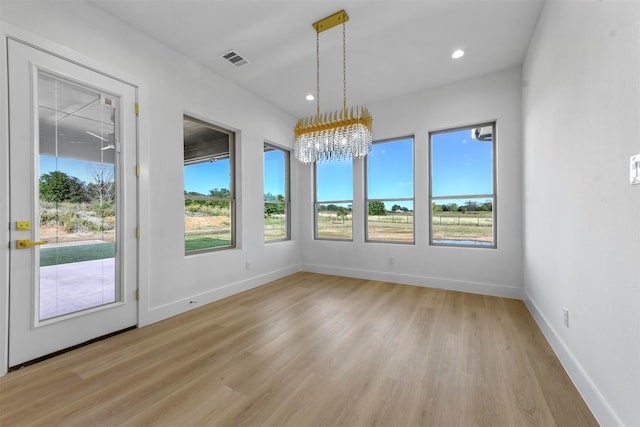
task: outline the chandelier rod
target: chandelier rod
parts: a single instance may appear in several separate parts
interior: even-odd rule
[[[320,57],[319,36],[320,32],[317,30],[316,37],[316,58],[317,84],[316,101],[317,99],[316,106],[316,120],[318,123],[321,121],[320,116]]]
[[[347,93],[346,89],[347,85],[346,76],[346,22],[343,22],[342,26],[343,28],[343,118],[347,118]]]

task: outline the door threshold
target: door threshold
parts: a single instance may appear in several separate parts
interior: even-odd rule
[[[28,366],[53,358],[57,356],[74,350],[88,345],[96,342],[104,340],[109,338],[129,331],[137,328],[137,325],[135,325],[130,327],[104,335],[100,336],[76,345],[33,359],[8,368],[8,372],[16,371]]]

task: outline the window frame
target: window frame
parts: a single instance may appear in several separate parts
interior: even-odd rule
[[[314,204],[313,208],[314,212],[314,240],[345,242],[353,242],[353,208],[350,212],[351,218],[351,237],[347,239],[320,237],[318,235],[318,209],[319,205],[340,204],[347,204],[353,207],[354,199],[353,200],[354,192],[353,186],[354,182],[353,176],[354,172],[354,160],[350,158],[351,166],[351,183],[352,187],[351,190],[352,200],[334,200],[318,201],[318,165],[320,162],[314,162],[314,174],[313,179],[314,187]]]
[[[187,120],[221,133],[228,135],[229,145],[229,198],[209,196],[195,196],[192,200],[203,200],[227,202],[231,205],[229,207],[230,215],[230,245],[206,248],[187,251],[185,246],[184,251],[185,256],[235,249],[237,245],[236,238],[237,217],[236,212],[236,186],[235,182],[236,172],[236,132],[185,113],[183,116],[183,148],[184,146],[184,122]],[[183,156],[183,192],[184,190],[184,167],[193,164],[205,163],[208,160],[204,159],[197,162],[192,162],[188,164]],[[186,232],[183,221],[183,235],[186,236]],[[188,200],[185,194],[184,201]],[[183,244],[186,239],[183,238]]]
[[[290,168],[291,150],[269,142],[265,141],[263,145],[263,199],[265,192],[264,172],[265,174],[264,153],[268,150],[266,149],[281,151],[284,153],[284,172],[285,188],[284,201],[271,201],[263,200],[263,207],[268,204],[284,205],[285,217],[285,230],[286,236],[283,238],[266,240],[264,234],[264,227],[263,230],[263,238],[265,244],[291,240],[291,210],[290,187]]]
[[[440,247],[474,248],[483,249],[498,249],[498,221],[497,206],[498,202],[497,179],[497,158],[498,124],[498,120],[489,120],[491,121],[480,122],[469,125],[458,126],[429,132],[428,144],[429,168],[429,246]],[[491,157],[492,155],[492,193],[488,194],[461,194],[457,195],[433,196],[433,137],[437,135],[473,129],[492,126]],[[479,198],[490,199],[492,202],[492,244],[488,245],[482,244],[470,244],[438,243],[433,241],[433,202],[439,200],[464,199],[477,199]]]
[[[365,194],[364,201],[364,211],[365,243],[377,243],[409,245],[415,245],[415,221],[416,215],[415,192],[415,135],[408,135],[406,136],[374,141],[373,144],[378,144],[389,143],[411,139],[412,157],[411,161],[412,173],[412,188],[413,198],[383,198],[369,199],[369,189],[368,174],[369,166],[368,155],[365,160],[364,165],[364,190]],[[386,201],[409,201],[413,204],[412,237],[412,241],[385,240],[369,239],[369,202],[384,202]]]

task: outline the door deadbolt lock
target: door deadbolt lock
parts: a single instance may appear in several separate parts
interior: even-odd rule
[[[31,222],[29,221],[16,221],[16,230],[19,231],[26,231],[31,230]]]
[[[16,248],[19,249],[27,249],[36,246],[44,245],[48,244],[48,241],[37,241],[35,242],[27,239],[25,240],[17,240],[16,243]]]

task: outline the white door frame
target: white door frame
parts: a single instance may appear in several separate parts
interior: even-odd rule
[[[8,124],[7,39],[13,39],[35,47],[50,54],[84,66],[94,71],[99,70],[106,75],[129,84],[137,88],[137,102],[147,100],[146,88],[141,78],[121,69],[122,63],[112,64],[78,52],[67,47],[8,23],[0,20],[0,195],[0,225],[0,287],[0,377],[8,372],[9,288],[9,209],[8,205],[9,177],[9,137]],[[148,207],[148,195],[149,190],[148,169],[142,159],[149,159],[149,146],[142,142],[148,140],[148,126],[145,126],[148,117],[143,114],[138,117],[137,132],[138,164],[140,168],[140,176],[138,180],[138,225],[142,219],[151,217]],[[138,288],[141,294],[138,304],[138,327],[148,323],[145,308],[148,304],[148,269],[149,262],[147,254],[148,239],[142,238],[138,240]]]

